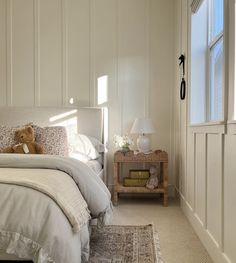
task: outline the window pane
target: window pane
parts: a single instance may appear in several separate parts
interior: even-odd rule
[[[213,46],[210,52],[211,52],[210,57],[210,95],[210,120],[213,121],[222,120],[223,118],[223,106],[222,108],[223,102],[223,95],[222,97],[223,91],[223,38]]]
[[[217,35],[223,31],[223,20],[224,0],[212,0],[212,8],[211,12],[212,16],[211,19],[212,23],[211,36],[211,40],[213,40]]]
[[[207,1],[204,1],[196,14],[192,15],[191,27],[192,25],[191,32],[191,93],[190,91],[191,97],[191,113],[190,120],[192,124],[202,123],[206,121],[206,83],[208,67],[207,68],[208,40],[207,38],[208,34],[208,29],[207,25],[208,15],[208,8]]]

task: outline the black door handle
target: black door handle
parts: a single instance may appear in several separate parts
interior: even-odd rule
[[[180,89],[180,99],[183,100],[185,99],[186,95],[186,82],[184,78],[182,78]]]

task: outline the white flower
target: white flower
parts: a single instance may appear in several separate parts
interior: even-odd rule
[[[118,135],[114,135],[114,140],[113,138],[115,146],[118,147],[122,148],[123,147],[128,147],[134,144],[131,138],[127,135],[122,136]]]

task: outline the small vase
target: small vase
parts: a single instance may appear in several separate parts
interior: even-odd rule
[[[130,151],[129,147],[126,146],[121,148],[121,152],[125,153],[124,154]]]

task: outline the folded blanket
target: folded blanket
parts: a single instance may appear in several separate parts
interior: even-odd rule
[[[62,210],[68,219],[72,226],[74,232],[79,232],[82,226],[87,223],[90,218],[88,207],[77,186],[71,177],[65,173],[47,169],[24,169],[23,173],[20,169],[2,168],[0,171],[0,183],[14,184],[17,185],[29,187],[37,190],[47,195],[53,199],[59,206]]]
[[[50,169],[59,170],[66,173],[72,177],[80,189],[81,193],[87,204],[88,208],[91,213],[92,218],[100,218],[105,224],[111,221],[112,212],[111,195],[105,184],[103,182],[92,170],[93,169],[88,169],[87,165],[78,160],[69,157],[65,157],[49,155],[33,155],[5,154],[1,154],[0,159],[0,168],[23,168],[46,169]]]

